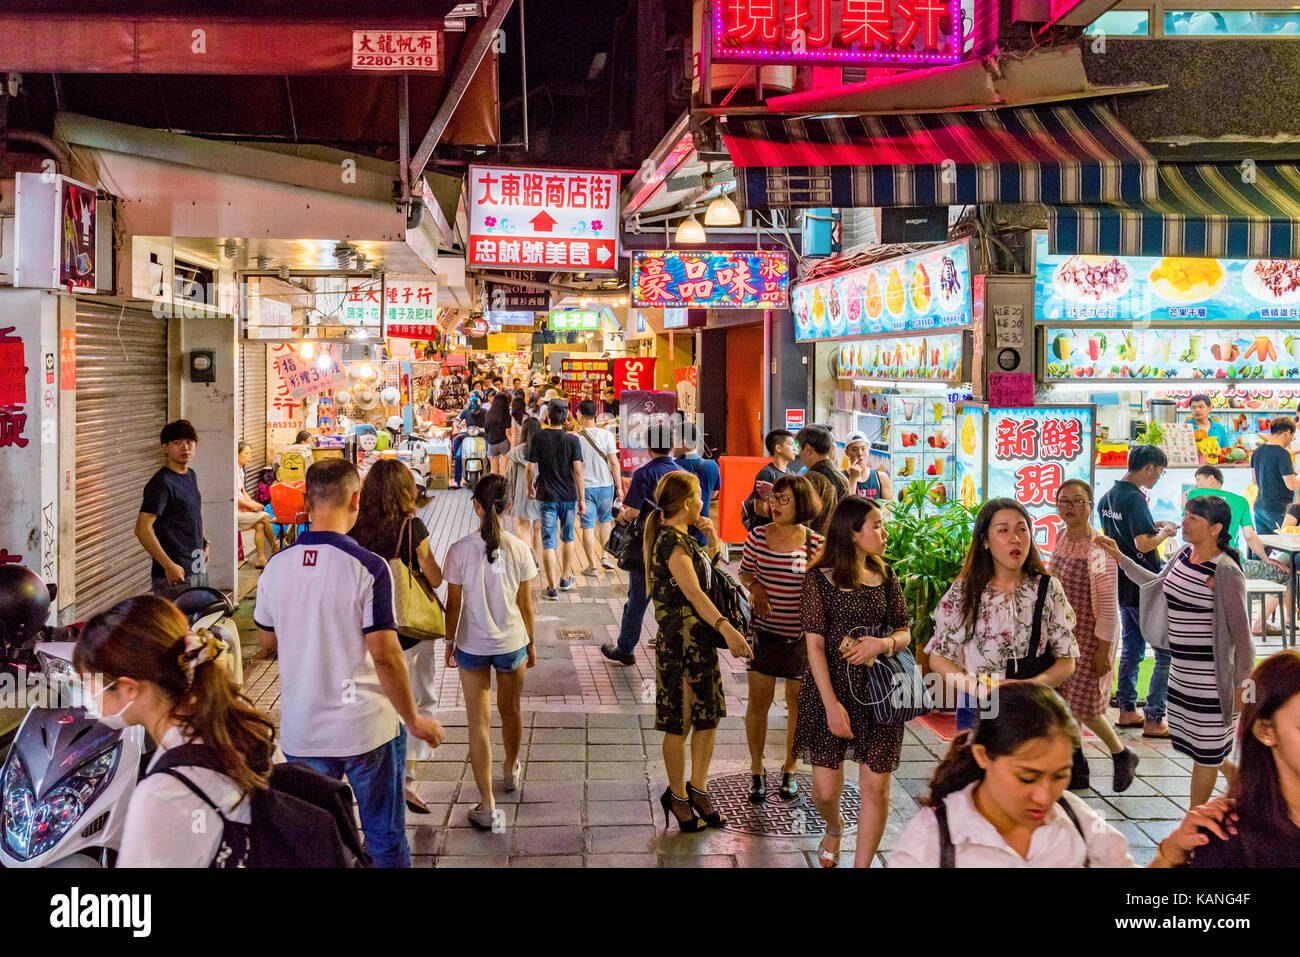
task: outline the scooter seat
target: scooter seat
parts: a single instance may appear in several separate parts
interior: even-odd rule
[[[233,605],[223,593],[211,588],[199,586],[186,590],[172,600],[191,622],[219,611],[226,615],[233,615],[235,610]]]

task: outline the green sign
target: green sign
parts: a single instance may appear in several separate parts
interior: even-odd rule
[[[553,331],[599,331],[601,312],[594,310],[562,310],[549,313],[549,328]]]

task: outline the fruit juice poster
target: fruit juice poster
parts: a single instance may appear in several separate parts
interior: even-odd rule
[[[1146,319],[1158,321],[1262,321],[1300,324],[1300,260],[1240,260],[1170,257],[1069,256],[1049,255],[1046,234],[1036,236],[1035,312],[1037,321]]]
[[[976,508],[984,499],[983,463],[985,444],[986,411],[979,405],[959,405],[956,414],[957,447],[954,456],[956,464],[957,496],[967,508]]]
[[[882,378],[921,381],[959,381],[962,371],[962,333],[941,335],[886,338],[843,343],[839,348],[838,367],[840,378]]]
[[[1057,493],[1064,481],[1079,478],[1091,484],[1094,458],[1094,409],[1088,406],[1001,409],[991,409],[989,413],[988,496],[1012,498],[1021,503],[1031,515],[1034,540],[1042,551],[1052,552],[1065,525],[1056,512]]]
[[[801,284],[792,292],[792,307],[795,314],[797,342],[845,336],[947,329],[967,326],[972,323],[971,282],[968,251],[964,242],[851,270],[826,279]]]
[[[1300,329],[1294,335],[1280,328],[1180,329],[1151,327],[1140,330],[1047,326],[1044,333],[1046,380],[1115,379],[1234,382],[1244,380],[1294,381],[1300,378]]]

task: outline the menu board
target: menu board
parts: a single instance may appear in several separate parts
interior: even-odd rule
[[[840,347],[837,365],[839,376],[846,378],[882,378],[924,381],[960,381],[962,372],[962,333],[951,334],[886,338],[843,343]]]
[[[839,273],[829,278],[800,284],[792,293],[792,306],[796,319],[796,340],[805,341],[843,336],[965,327],[972,323],[971,280],[967,245],[961,242]]]
[[[954,408],[943,394],[936,393],[931,395],[916,394],[891,396],[890,467],[896,490],[913,481],[939,481],[931,493],[931,501],[938,506],[952,498],[955,489]]]
[[[1094,455],[1094,410],[1092,406],[991,409],[989,413],[988,498],[1011,498],[1023,505],[1031,516],[1034,540],[1041,551],[1051,553],[1065,524],[1056,511],[1057,493],[1064,481],[1078,478],[1091,484]]]
[[[1043,367],[1046,381],[1076,380],[1082,378],[1192,381],[1209,380],[1206,385],[1241,380],[1291,381],[1300,379],[1300,330],[1294,335],[1278,328],[1189,329],[1151,328],[1140,330],[1116,329],[1093,330],[1077,326],[1048,326],[1045,330]]]
[[[1048,236],[1039,233],[1035,241],[1035,309],[1037,321],[1083,320],[1226,321],[1300,322],[1300,260],[1240,260],[1169,257],[1070,256],[1048,255]]]
[[[579,401],[588,400],[598,401],[604,388],[613,382],[610,359],[561,359],[561,377],[563,390],[569,395],[571,407],[575,407]]]

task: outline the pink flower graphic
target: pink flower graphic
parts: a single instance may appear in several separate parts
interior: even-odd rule
[[[487,216],[484,221],[485,225],[489,228],[493,228],[497,225],[497,221],[496,217],[491,216]]]
[[[593,232],[599,232],[603,226],[603,222],[600,220],[591,220],[590,226]]]

